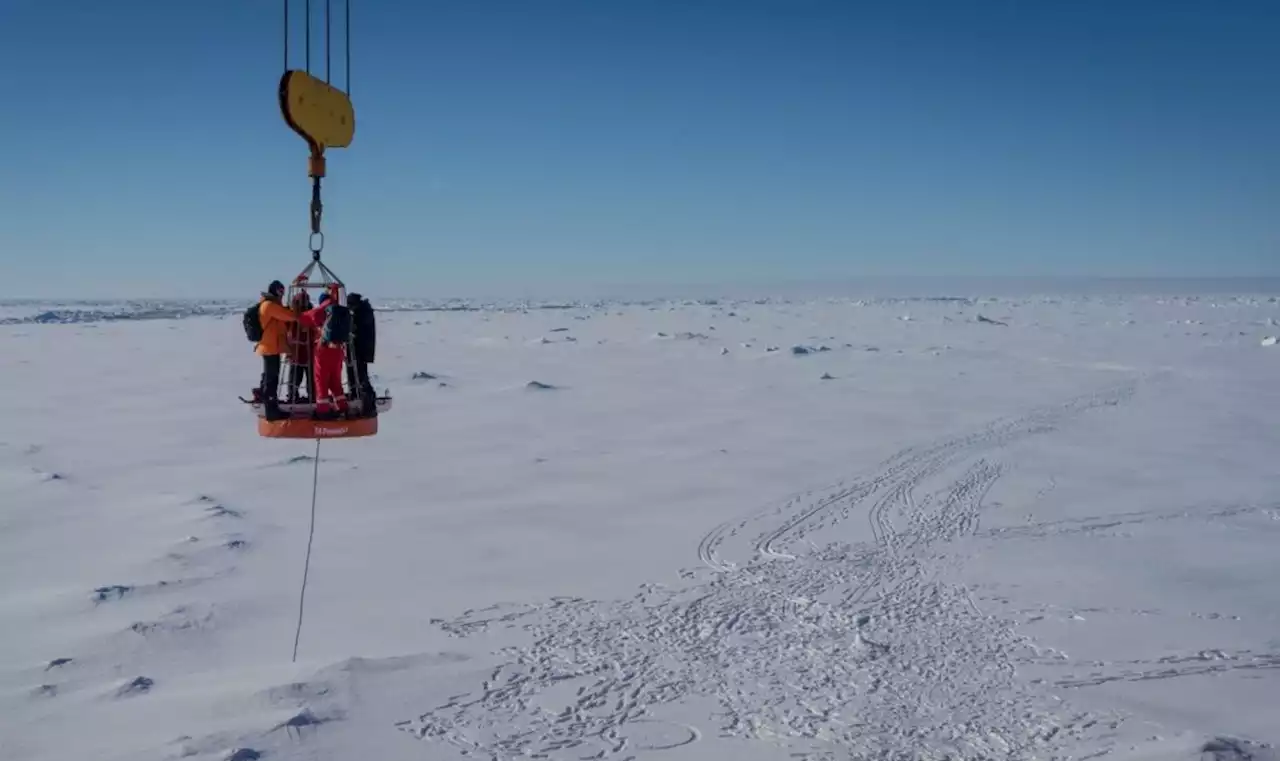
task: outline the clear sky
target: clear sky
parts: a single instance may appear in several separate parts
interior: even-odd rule
[[[387,295],[452,294],[499,285],[810,280],[885,275],[1277,275],[1280,264],[1280,3],[1266,0],[897,1],[813,0],[353,0],[352,73],[358,130],[352,147],[331,153],[325,191],[326,262],[357,289]],[[0,0],[0,295],[253,295],[272,278],[287,279],[307,262],[306,146],[279,118],[275,89],[283,65],[281,1],[59,0]],[[302,66],[302,0],[293,0],[293,66]],[[312,65],[324,61],[318,24]],[[319,25],[324,0],[312,0]]]

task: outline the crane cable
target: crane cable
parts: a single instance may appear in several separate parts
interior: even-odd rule
[[[345,91],[349,97],[351,92],[350,45],[350,0],[344,0],[344,77]],[[326,0],[325,13],[325,29],[326,83],[331,84],[331,12],[332,0]],[[283,0],[283,70],[289,71],[289,12],[290,0]],[[311,0],[306,0],[307,23],[305,28],[306,36],[306,48],[305,71],[311,74]]]
[[[312,196],[310,210],[311,238],[309,244],[313,259],[318,262],[324,245],[324,237],[321,227],[323,208],[321,197],[321,180],[324,174],[323,163],[323,149],[312,144]],[[351,19],[351,0],[344,0],[344,90],[349,100],[351,91],[350,23]],[[332,0],[325,0],[325,84],[332,84]],[[311,0],[305,0],[306,19],[305,28],[305,72],[310,76],[312,72],[311,59],[312,46],[311,41],[312,9]],[[285,73],[289,72],[289,12],[290,0],[282,0],[284,23],[283,46],[283,64]]]

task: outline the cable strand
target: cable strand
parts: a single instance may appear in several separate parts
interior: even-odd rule
[[[309,566],[312,550],[315,528],[316,507],[320,446],[321,440],[317,438],[315,452],[313,474],[313,491],[311,505],[310,527],[304,566],[304,572],[300,592],[297,624],[293,649],[292,661],[296,663],[303,622],[305,595],[309,571]]]
[[[350,27],[350,0],[345,0],[345,20],[344,24],[345,34],[345,86],[349,98],[351,91],[351,76],[350,53],[351,42]]]
[[[312,17],[311,0],[306,0],[306,71],[309,76],[311,73],[311,23]]]

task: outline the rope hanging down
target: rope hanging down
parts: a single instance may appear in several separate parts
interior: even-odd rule
[[[351,65],[350,60],[350,0],[345,0],[345,92],[331,84],[332,0],[325,0],[325,77],[322,82],[311,73],[311,31],[312,13],[311,0],[305,0],[305,71],[289,69],[290,0],[283,0],[284,31],[283,50],[284,69],[278,88],[279,105],[286,124],[306,141],[310,150],[308,166],[312,184],[309,246],[314,261],[295,282],[310,286],[311,271],[318,266],[323,284],[341,283],[320,260],[323,247],[321,181],[326,174],[325,149],[347,147],[354,137],[354,111],[350,98]],[[315,530],[320,438],[316,444],[309,534],[299,599],[293,658],[296,663],[304,617],[306,589]]]
[[[293,650],[292,661],[296,663],[303,622],[304,604],[315,526],[319,457],[321,440],[317,439],[314,461],[313,478],[313,491],[311,505],[310,527],[304,566],[304,570],[300,592],[296,632]]]

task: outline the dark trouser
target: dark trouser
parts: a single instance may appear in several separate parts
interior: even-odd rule
[[[368,363],[359,357],[350,358],[347,364],[348,385],[350,389],[350,397],[362,399],[363,410],[365,414],[371,414],[376,411],[376,395],[368,375]]]
[[[272,402],[277,401],[281,367],[281,355],[263,355],[263,371],[260,383],[260,390],[263,399]]]
[[[299,392],[300,388],[307,392],[302,396],[311,396],[311,390],[313,382],[313,369],[310,362],[299,364],[290,364],[289,391],[289,400],[293,401],[299,398]]]
[[[360,358],[355,359],[356,381],[356,385],[362,394],[366,393],[372,396],[374,392],[369,376],[368,369],[368,363]]]

